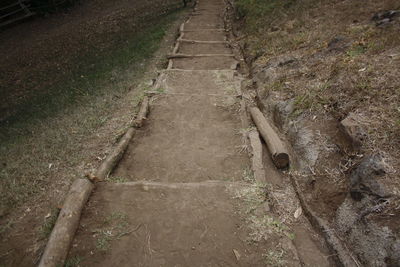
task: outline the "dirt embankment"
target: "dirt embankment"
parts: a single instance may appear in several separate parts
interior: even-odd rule
[[[235,4],[237,9],[237,29],[240,42],[252,71],[252,81],[248,86],[255,89],[258,101],[268,115],[275,121],[292,145],[297,162],[291,166],[289,174],[298,182],[298,190],[315,214],[326,221],[346,247],[350,249],[351,255],[356,263],[365,266],[399,266],[400,232],[397,222],[400,217],[400,186],[398,177],[400,145],[400,94],[399,87],[400,41],[398,33],[400,29],[400,6],[397,1],[316,1],[312,0],[275,2],[265,1],[250,6],[247,1],[237,0]]]
[[[165,55],[173,44],[182,13],[173,12],[182,8],[182,1],[116,1],[88,0],[68,11],[29,21],[0,32],[1,41],[0,74],[1,94],[4,100],[1,105],[0,156],[0,234],[3,242],[0,248],[0,265],[15,266],[31,266],[37,263],[56,218],[59,206],[72,181],[95,169],[124,131],[137,110],[136,106],[156,74],[157,68],[163,68]]]

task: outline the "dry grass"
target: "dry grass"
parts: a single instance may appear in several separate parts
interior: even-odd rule
[[[268,264],[272,264],[272,266],[282,266],[279,264],[284,264],[288,254],[283,249],[279,250],[283,253],[277,254],[271,247],[277,244],[279,247],[282,238],[294,240],[294,236],[288,224],[283,220],[290,221],[281,216],[287,212],[279,212],[280,207],[274,205],[274,209],[277,213],[269,211],[269,206],[276,204],[277,199],[274,191],[268,185],[259,183],[255,181],[253,173],[250,169],[245,169],[243,172],[243,179],[247,184],[233,189],[233,197],[238,200],[238,208],[243,217],[246,222],[249,232],[248,242],[253,243],[265,244],[266,241],[269,245],[264,247],[267,249],[271,249],[264,256]],[[282,201],[281,205],[286,205]],[[288,216],[292,216],[292,214],[287,214]]]
[[[249,6],[246,16],[243,21],[245,38],[240,39],[247,55],[247,62],[251,65],[257,92],[268,111],[282,126],[292,144],[300,166],[298,175],[294,165],[291,171],[298,184],[300,193],[314,213],[332,223],[339,219],[337,211],[349,194],[350,186],[350,175],[362,158],[371,154],[380,153],[386,161],[386,175],[375,179],[389,192],[391,202],[400,195],[400,181],[398,177],[400,164],[400,17],[393,19],[384,26],[379,26],[371,18],[378,12],[400,9],[400,2],[393,0],[376,1],[326,0],[314,0],[282,1],[269,11],[267,6],[276,1],[268,0],[260,0],[257,5],[266,5],[267,11],[261,16]],[[339,131],[339,122],[352,113],[358,114],[359,124],[365,131],[360,149],[351,146],[348,138]],[[366,220],[365,225],[377,222],[382,229],[391,229],[395,238],[398,238],[398,225],[396,221],[399,215],[399,209],[390,204],[374,218]],[[287,208],[296,203],[285,203],[292,192],[271,192],[268,197],[281,213],[279,217],[280,222],[290,225],[291,211]],[[351,250],[355,249],[369,238],[366,230],[364,236],[351,237],[351,233],[339,232]],[[272,266],[275,260],[279,266],[280,253],[272,251],[266,256]],[[361,259],[369,262],[365,252],[356,255]],[[236,0],[242,4],[250,3],[252,0]]]
[[[385,10],[396,10],[400,8],[398,1],[391,0],[381,1],[345,1],[304,0],[300,1],[286,1],[286,8],[282,4],[269,11],[268,16],[244,20],[247,38],[242,41],[246,44],[250,62],[259,68],[269,63],[289,58],[295,59],[294,63],[278,67],[276,76],[265,81],[265,96],[277,91],[285,99],[295,98],[295,106],[292,117],[328,114],[339,121],[352,112],[360,114],[368,119],[367,128],[368,135],[363,144],[363,154],[385,152],[392,169],[400,169],[400,86],[400,37],[398,33],[400,28],[400,20],[396,19],[387,27],[378,27],[371,19],[375,13]],[[329,45],[335,37],[343,40],[337,50],[330,50]],[[400,190],[400,185],[392,171],[388,180],[390,188],[393,184]],[[258,15],[250,10],[246,17]],[[267,4],[274,1],[264,0],[259,3]],[[247,1],[237,0],[243,4]],[[258,20],[256,25],[252,20]]]

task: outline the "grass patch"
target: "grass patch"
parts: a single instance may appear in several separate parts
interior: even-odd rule
[[[123,183],[128,182],[128,179],[127,179],[123,177],[113,176],[111,176],[107,178],[106,181],[116,183]]]
[[[246,186],[240,187],[234,191],[234,198],[239,199],[240,201],[240,210],[244,216],[250,231],[249,236],[249,242],[259,242],[263,240],[267,240],[271,237],[277,235],[282,237],[286,237],[290,239],[294,239],[294,234],[291,232],[289,227],[276,218],[272,216],[265,214],[265,205],[268,205],[267,185],[258,183],[254,178],[252,170],[248,168],[243,171],[243,179],[250,184]]]
[[[107,251],[110,247],[110,241],[117,240],[123,236],[128,234],[132,232],[129,228],[130,224],[128,222],[128,218],[126,214],[119,212],[112,212],[109,216],[105,217],[103,221],[103,225],[102,229],[95,230],[96,236],[96,248],[100,251]]]
[[[86,162],[88,157],[84,145],[85,139],[115,116],[113,112],[120,105],[121,101],[144,73],[147,61],[158,48],[163,37],[171,22],[177,18],[177,12],[158,18],[158,22],[144,28],[139,32],[135,29],[130,29],[126,32],[117,32],[115,39],[115,45],[106,50],[97,50],[95,46],[91,52],[81,57],[73,69],[66,73],[63,81],[50,88],[43,90],[43,94],[38,95],[29,101],[21,105],[19,111],[4,121],[0,122],[0,196],[0,218],[30,197],[43,195],[52,183],[52,179],[59,177],[63,170],[71,180],[82,175],[77,167]],[[131,111],[136,107],[132,106]]]
[[[112,232],[110,231],[98,231],[99,235],[96,241],[96,249],[100,250],[101,251],[105,251],[109,249],[110,245],[110,243],[113,239]]]
[[[276,235],[284,237],[288,237],[290,239],[294,240],[294,235],[290,231],[290,229],[280,221],[272,216],[266,215],[261,216],[251,215],[248,219],[249,227],[251,230],[250,236],[250,240],[254,242],[258,242],[262,240],[268,240],[271,235]]]
[[[284,0],[280,1],[274,0],[237,0],[235,2],[237,15],[240,17],[245,17],[245,25],[248,31],[255,32],[265,28],[265,23],[272,20],[272,15],[288,8],[293,5],[297,1],[293,0]]]
[[[9,117],[4,123],[5,129],[0,132],[1,139],[12,137],[14,133],[19,133],[20,128],[25,128],[27,122],[36,123],[42,119],[62,111],[74,104],[84,104],[81,102],[87,100],[88,96],[101,95],[107,92],[101,89],[107,89],[105,84],[112,86],[116,84],[120,74],[129,69],[134,68],[139,73],[143,72],[143,67],[140,63],[144,60],[150,58],[157,49],[167,27],[168,23],[175,19],[176,13],[159,20],[165,23],[153,25],[146,29],[139,32],[128,33],[124,38],[120,37],[112,48],[107,51],[100,51],[93,49],[89,54],[83,55],[72,70],[65,75],[66,79],[51,87],[43,90],[45,92],[36,96],[20,106],[18,112]],[[121,91],[125,91],[129,88],[117,88],[115,92],[116,97]]]
[[[288,263],[284,260],[285,252],[283,249],[276,249],[278,250],[273,250],[266,252],[268,253],[263,254],[263,256],[268,266],[279,267],[288,265],[286,264]]]
[[[348,50],[346,53],[349,57],[355,57],[365,53],[367,49],[368,48],[362,45],[355,45],[355,46]]]
[[[84,259],[78,256],[74,256],[74,257],[69,258],[65,261],[64,266],[65,267],[75,267],[79,266],[79,265],[83,260]]]
[[[53,209],[48,215],[40,229],[41,236],[44,238],[48,238],[50,235],[54,227],[58,217],[60,210],[58,209]]]
[[[250,167],[246,168],[243,172],[243,180],[247,182],[251,183],[255,182],[254,174]]]

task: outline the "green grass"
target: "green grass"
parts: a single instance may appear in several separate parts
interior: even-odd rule
[[[88,54],[82,56],[73,69],[66,73],[62,81],[53,87],[44,89],[43,93],[24,103],[19,107],[19,111],[0,124],[0,218],[30,197],[39,196],[46,191],[53,178],[62,179],[72,179],[84,174],[77,172],[76,167],[85,162],[83,143],[86,137],[91,135],[114,116],[111,112],[116,109],[120,100],[135,86],[144,73],[147,61],[159,47],[161,41],[171,22],[177,18],[179,13],[175,12],[158,18],[149,23],[139,31],[132,29],[117,33],[114,45],[109,46],[109,50],[101,51],[94,49]],[[60,168],[69,172],[68,177],[58,177]],[[132,102],[132,110],[135,108]]]
[[[128,216],[121,212],[114,212],[103,219],[103,225],[102,229],[97,230],[97,237],[95,243],[97,250],[102,251],[107,251],[110,247],[111,241],[119,239],[125,235],[129,234],[133,230],[129,229],[130,224],[128,222]]]
[[[79,266],[79,265],[83,260],[82,258],[78,256],[74,256],[74,257],[69,258],[65,261],[64,266],[65,267],[75,267]]]
[[[293,5],[297,1],[293,0],[238,0],[234,2],[236,6],[236,11],[239,17],[245,17],[245,25],[247,30],[252,32],[261,30],[267,26],[266,22],[272,21],[272,15],[280,12],[288,8]]]
[[[251,183],[255,182],[254,174],[251,168],[250,167],[246,168],[243,172],[243,180],[247,182]]]
[[[37,95],[21,105],[16,113],[11,116],[3,123],[0,133],[0,140],[8,139],[16,134],[20,134],[21,128],[26,128],[27,123],[34,124],[46,117],[51,116],[64,110],[68,107],[75,104],[84,104],[83,101],[87,100],[87,96],[100,95],[107,93],[100,89],[106,84],[111,85],[117,82],[120,73],[129,68],[135,68],[138,72],[142,72],[143,68],[140,63],[144,60],[150,58],[159,45],[160,41],[163,37],[167,26],[176,16],[172,14],[160,20],[160,23],[149,27],[146,31],[127,33],[131,35],[118,39],[111,50],[101,52],[94,49],[88,55],[84,55],[75,66],[65,75],[65,79],[54,86],[50,88],[44,89],[44,93]],[[116,88],[115,95],[117,96],[129,88]]]
[[[363,54],[367,51],[367,47],[361,45],[357,45],[353,47],[346,52],[346,54],[350,57],[355,57],[359,55]]]
[[[286,254],[284,250],[282,249],[278,249],[276,250],[271,250],[264,254],[263,255],[264,258],[266,262],[267,266],[279,267],[288,265],[284,258],[285,254]]]

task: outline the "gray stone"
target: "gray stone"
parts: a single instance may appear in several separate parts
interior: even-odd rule
[[[340,122],[340,127],[343,132],[348,136],[352,143],[354,147],[355,148],[359,148],[364,140],[367,138],[367,131],[365,125],[365,119],[360,115],[354,113],[350,113],[347,117]]]
[[[350,178],[350,194],[353,200],[360,201],[366,195],[381,198],[387,197],[389,195],[386,191],[384,187],[376,179],[376,177],[385,173],[385,166],[383,162],[383,158],[378,154],[374,154],[376,155],[366,156],[355,170],[351,173]]]

